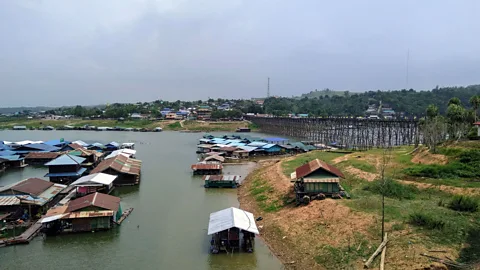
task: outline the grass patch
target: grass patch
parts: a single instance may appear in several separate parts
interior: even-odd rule
[[[417,187],[413,185],[405,185],[391,179],[385,179],[385,186],[381,180],[377,180],[370,182],[365,185],[363,189],[371,192],[377,194],[383,194],[387,197],[401,200],[406,199],[410,200],[415,198],[415,196],[419,191]]]
[[[282,166],[283,172],[285,175],[289,177],[291,173],[295,171],[296,168],[312,160],[317,158],[326,162],[330,162],[334,159],[336,158],[344,155],[344,153],[337,153],[321,151],[312,151],[307,153],[296,156],[294,159],[288,161],[282,162]]]
[[[375,173],[377,172],[376,167],[363,160],[353,159],[349,159],[351,160],[345,161],[345,164],[351,165],[353,167],[361,170],[366,172]]]
[[[434,164],[428,165],[419,164],[408,168],[404,170],[404,173],[408,175],[417,177],[442,178],[476,178],[480,177],[480,170],[477,169],[480,167],[480,151],[476,150],[466,150],[458,154],[454,160],[445,165]]]
[[[456,211],[467,212],[474,212],[478,211],[479,207],[479,203],[477,199],[470,197],[461,195],[457,195],[455,196],[454,196],[450,202],[449,201],[448,208],[449,208]]]
[[[180,123],[181,122],[175,122],[167,125],[168,129],[175,130],[181,129],[182,127]]]
[[[365,236],[359,233],[355,233],[353,239],[350,239],[349,243],[343,246],[338,247],[334,247],[329,245],[324,245],[319,247],[320,250],[318,255],[315,257],[315,261],[327,269],[348,269],[355,268],[355,262],[362,259],[367,258],[373,251],[372,246]]]
[[[285,205],[286,199],[282,198],[282,200],[274,199],[270,198],[273,196],[273,187],[264,180],[257,174],[253,177],[252,181],[252,185],[250,188],[250,193],[258,204],[259,208],[266,212],[274,212],[278,211]]]
[[[430,214],[417,212],[410,215],[409,222],[409,223],[413,225],[423,227],[432,230],[443,230],[445,227],[445,222],[439,217]]]
[[[393,232],[394,231],[401,231],[405,229],[406,227],[404,223],[394,223],[391,228]]]

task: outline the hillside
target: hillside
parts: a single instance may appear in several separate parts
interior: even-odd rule
[[[306,98],[310,99],[323,97],[328,96],[332,97],[333,96],[345,96],[345,93],[348,91],[334,91],[327,88],[327,89],[322,90],[318,91],[317,89],[308,93],[304,94],[300,95],[302,96],[297,97],[297,99],[301,99]]]

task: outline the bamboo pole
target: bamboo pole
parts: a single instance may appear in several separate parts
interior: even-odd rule
[[[386,253],[386,249],[387,247],[386,244],[382,251],[381,256],[380,266],[380,270],[384,270],[385,259]],[[387,241],[387,233],[385,233],[384,241]]]
[[[380,245],[377,249],[371,256],[364,265],[365,268],[369,268],[374,259],[379,255],[382,250],[386,245],[388,241],[386,238]]]

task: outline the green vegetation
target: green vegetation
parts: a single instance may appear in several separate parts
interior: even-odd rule
[[[453,210],[465,212],[474,212],[478,211],[479,207],[479,203],[477,199],[470,197],[461,195],[457,195],[452,198],[452,199],[448,205],[449,208]]]
[[[326,162],[330,162],[334,159],[343,155],[345,154],[343,153],[332,152],[318,151],[313,151],[300,155],[293,159],[288,161],[282,162],[282,166],[283,172],[285,175],[289,177],[291,173],[295,171],[296,168],[312,160],[317,158]]]
[[[277,199],[271,199],[271,195],[274,190],[272,186],[267,183],[267,181],[263,180],[258,173],[253,176],[252,183],[250,190],[251,194],[255,199],[258,203],[258,205],[263,211],[268,212],[275,212],[280,210],[284,206],[284,202]]]
[[[172,130],[177,130],[182,128],[181,124],[179,123],[181,122],[173,122],[175,123],[168,124],[167,127]]]
[[[377,170],[375,166],[363,160],[353,159],[348,159],[350,160],[343,162],[353,167],[361,170],[366,172],[375,173],[377,172]]]
[[[417,187],[413,185],[405,185],[391,179],[385,179],[385,186],[381,180],[377,180],[367,183],[363,188],[364,190],[369,191],[376,194],[383,194],[387,197],[391,198],[400,199],[398,200],[406,199],[410,200],[415,198],[415,194],[420,193]]]
[[[458,154],[457,158],[445,165],[440,165],[436,164],[426,165],[420,164],[412,166],[404,170],[407,175],[419,177],[440,178],[476,178],[480,177],[480,170],[478,169],[480,166],[480,152],[477,150],[467,150],[463,151],[451,150],[441,150],[450,154]]]
[[[357,260],[367,258],[373,251],[372,245],[365,237],[365,236],[359,233],[355,233],[352,241],[348,241],[351,242],[341,247],[333,247],[329,245],[323,245],[317,248],[320,250],[318,255],[315,257],[315,261],[319,264],[323,266],[327,269],[355,269],[355,263]]]
[[[398,112],[405,112],[407,116],[422,116],[426,115],[425,108],[432,103],[438,108],[439,114],[447,114],[448,101],[452,97],[458,97],[461,104],[470,105],[469,100],[480,92],[480,85],[473,85],[465,87],[454,87],[436,88],[430,91],[414,91],[413,89],[396,91],[370,91],[362,93],[326,91],[318,91],[305,95],[300,98],[269,98],[264,101],[264,112],[279,116],[283,116],[293,113],[306,113],[313,116],[329,116],[333,115],[344,116],[363,116],[369,104],[379,104],[381,100],[382,103],[392,105],[394,110]],[[455,114],[462,110],[454,110]],[[471,104],[471,108],[475,108],[474,104]]]
[[[424,212],[418,212],[410,215],[409,219],[409,223],[413,225],[423,227],[432,230],[443,230],[445,227],[445,222],[440,218],[442,217],[437,217],[426,213]]]

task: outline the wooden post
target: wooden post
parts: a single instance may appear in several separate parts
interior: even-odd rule
[[[387,247],[386,244],[382,251],[381,256],[380,266],[380,270],[384,270],[385,259],[386,253],[386,249]],[[387,233],[385,233],[384,240],[385,242],[387,239]]]

